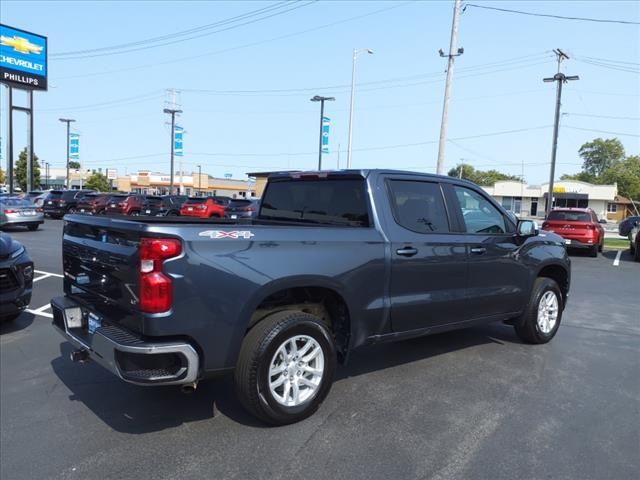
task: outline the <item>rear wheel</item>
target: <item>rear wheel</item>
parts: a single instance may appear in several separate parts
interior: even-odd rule
[[[336,353],[331,333],[325,324],[317,317],[300,311],[285,311],[273,314],[263,320],[249,331],[243,342],[235,372],[236,392],[241,402],[248,411],[265,422],[274,425],[282,425],[297,422],[313,414],[328,394],[333,380],[336,366]]]
[[[140,211],[136,210],[134,210],[130,212],[130,215],[133,216],[138,216],[140,215]]]
[[[562,294],[558,285],[554,280],[546,277],[538,277],[534,283],[529,304],[527,308],[515,326],[516,333],[523,342],[535,344],[541,344],[549,342],[555,335],[560,325],[563,309],[563,299]]]
[[[28,225],[28,227],[27,227],[29,231],[35,231],[39,228],[39,224],[30,224],[32,225]]]
[[[5,323],[11,322],[15,320],[20,316],[22,312],[20,312],[6,316],[0,317],[0,323]]]
[[[639,262],[640,262],[640,244],[639,246],[637,241],[635,246],[634,253],[634,261]]]
[[[603,247],[604,239],[603,237],[600,241],[599,245],[598,246],[598,252],[602,252],[603,251]]]
[[[596,257],[598,256],[599,246],[597,245],[595,245],[589,248],[589,256],[592,257]]]

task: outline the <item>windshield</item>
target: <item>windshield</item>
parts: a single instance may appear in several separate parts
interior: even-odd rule
[[[553,211],[549,213],[548,220],[552,221],[556,220],[557,221],[582,222],[592,222],[591,215],[588,213],[581,212],[561,211]]]

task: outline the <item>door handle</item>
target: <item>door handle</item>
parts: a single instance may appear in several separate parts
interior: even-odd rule
[[[471,249],[471,253],[480,255],[485,253],[486,252],[486,248],[484,247],[472,247]]]
[[[415,248],[411,247],[405,247],[397,250],[396,249],[396,253],[399,255],[409,257],[416,255],[419,251]]]

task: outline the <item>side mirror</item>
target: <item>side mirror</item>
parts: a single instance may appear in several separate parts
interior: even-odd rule
[[[517,227],[517,234],[522,237],[536,236],[539,232],[538,226],[536,222],[531,220],[519,220]]]
[[[599,220],[599,223],[602,224],[606,224],[608,223],[606,219],[603,218]]]

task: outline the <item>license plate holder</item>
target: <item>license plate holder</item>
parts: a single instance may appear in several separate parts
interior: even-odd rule
[[[566,245],[570,245],[571,244],[571,240],[569,239],[565,239],[565,243]]]
[[[237,219],[238,217],[236,214],[232,214],[231,217],[231,219]]]
[[[148,209],[144,211],[147,213],[145,214],[149,214],[152,212]]]
[[[89,333],[94,334],[97,328],[101,327],[101,321],[100,317],[99,317],[93,313],[89,313],[88,318],[88,329]]]

